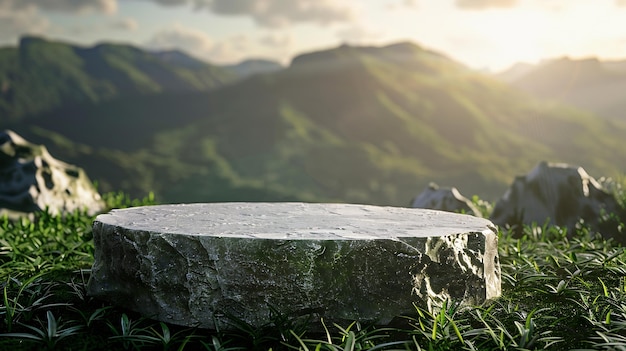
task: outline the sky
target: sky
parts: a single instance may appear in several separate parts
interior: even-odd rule
[[[286,65],[297,54],[334,47],[342,44],[359,45],[383,45],[407,40],[442,53],[475,69],[497,71],[505,69],[517,62],[536,63],[543,59],[564,57],[577,58],[597,57],[608,60],[626,59],[626,0],[0,0],[0,46],[15,46],[22,35],[36,35],[84,46],[104,42],[125,43],[152,50],[180,49],[200,59],[217,64],[235,63],[248,58],[262,58],[276,60]]]

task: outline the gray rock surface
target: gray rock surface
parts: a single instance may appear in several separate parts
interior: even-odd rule
[[[89,179],[81,168],[57,160],[50,155],[45,146],[32,144],[10,130],[0,133],[0,215],[7,214],[10,218],[15,218],[43,210],[47,208],[51,214],[61,214],[79,209],[83,209],[92,214],[101,212],[105,209],[105,205]]]
[[[155,319],[180,325],[228,329],[231,316],[257,327],[270,322],[270,306],[287,315],[294,317],[312,314],[330,323],[360,321],[387,324],[395,317],[415,313],[414,303],[435,311],[447,298],[467,304],[479,304],[500,294],[500,275],[495,228],[488,220],[470,216],[431,210],[339,204],[272,203],[216,203],[151,206],[117,210],[98,216],[94,224],[95,260],[88,286],[88,293]]]
[[[460,193],[455,187],[449,188],[441,188],[434,183],[430,183],[428,187],[417,196],[412,202],[411,207],[416,208],[421,208],[438,210],[470,214],[479,217],[483,217],[479,209],[468,199],[462,195]]]
[[[600,229],[607,214],[618,213],[622,210],[614,196],[603,190],[602,186],[581,167],[564,164],[541,162],[528,175],[516,177],[513,183],[503,196],[496,204],[491,219],[496,225],[515,225],[536,223],[541,226],[548,220],[553,224],[573,229],[581,218],[594,229]]]

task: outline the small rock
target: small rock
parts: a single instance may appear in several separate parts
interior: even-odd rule
[[[561,226],[573,230],[581,219],[594,230],[604,231],[602,221],[605,214],[619,213],[623,211],[614,197],[605,191],[600,184],[581,167],[564,164],[541,162],[528,175],[516,177],[513,183],[496,205],[490,219],[497,225],[529,225],[533,223],[543,225],[548,219],[551,224]]]
[[[10,130],[6,130],[0,134],[0,215],[7,214],[11,219],[41,211],[47,208],[51,214],[63,214],[80,209],[85,210],[90,214],[101,212],[105,209],[105,204],[84,171],[80,168],[57,160],[50,155],[45,146],[32,144]]]
[[[430,183],[428,187],[413,200],[411,207],[416,208],[421,208],[439,210],[451,212],[461,212],[473,215],[477,217],[483,217],[479,209],[468,199],[462,195],[460,193],[455,187],[449,188],[440,188],[436,183]]]

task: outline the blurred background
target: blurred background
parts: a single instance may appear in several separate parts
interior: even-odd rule
[[[101,192],[121,191],[138,198],[153,192],[159,202],[264,201],[332,201],[405,206],[431,182],[456,187],[466,196],[477,195],[491,202],[499,198],[517,175],[525,174],[541,161],[562,162],[584,167],[591,176],[621,179],[626,171],[626,31],[626,0],[362,0],[0,0],[0,125],[35,144],[45,145],[53,157],[82,168]]]

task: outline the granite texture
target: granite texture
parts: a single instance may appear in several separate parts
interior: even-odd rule
[[[22,216],[28,216],[46,209],[52,214],[63,214],[79,210],[83,210],[92,215],[104,211],[106,205],[84,171],[79,167],[65,163],[54,158],[50,155],[45,146],[31,143],[8,129],[0,133],[0,215],[7,215],[11,218],[18,218]]]
[[[164,205],[116,210],[98,217],[94,224],[95,261],[88,287],[89,294],[139,312],[148,317],[175,324],[208,328],[228,328],[233,318],[257,327],[269,323],[271,308],[293,317],[313,314],[330,322],[351,322],[355,320],[387,324],[395,317],[416,312],[413,303],[435,311],[448,298],[468,304],[477,304],[500,295],[500,274],[495,227],[487,220],[470,216],[430,210],[338,204],[271,203],[223,203],[213,204]]]
[[[581,220],[593,230],[600,232],[603,236],[612,237],[622,244],[626,244],[626,239],[621,231],[615,231],[609,215],[614,214],[621,218],[626,215],[614,196],[607,191],[581,167],[566,164],[541,162],[526,175],[516,177],[513,183],[503,196],[496,204],[490,219],[499,226],[517,226],[517,234],[521,235],[522,225],[530,225],[534,223],[541,226],[547,222],[551,224],[568,228],[571,234]]]
[[[482,217],[480,210],[467,198],[460,193],[457,188],[440,188],[436,183],[430,183],[421,193],[412,200],[411,207],[416,208],[422,208],[469,214],[478,217]]]

